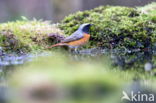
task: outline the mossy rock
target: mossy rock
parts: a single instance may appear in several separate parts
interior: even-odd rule
[[[70,35],[71,34],[78,28],[80,24],[86,23],[90,23],[93,24],[90,31],[91,35],[91,39],[89,45],[85,47],[87,47],[92,48],[90,47],[95,47],[99,46],[109,48],[125,48],[130,49],[141,48],[145,48],[151,46],[155,43],[156,39],[155,40],[156,30],[156,24],[153,20],[153,19],[154,18],[147,14],[143,13],[138,9],[137,8],[133,8],[117,6],[100,6],[100,7],[82,12],[80,11],[74,14],[72,14],[68,16],[63,20],[61,22],[59,26],[62,30],[64,30],[66,34]]]
[[[57,27],[58,26],[50,23],[51,22],[45,21],[41,21],[35,20],[31,21],[27,20],[19,20],[19,21],[4,23],[0,24],[0,47],[6,52],[20,52],[18,51],[26,52],[30,52],[34,51],[43,50],[49,45],[56,41],[50,41],[49,43],[49,39],[48,34],[52,34],[61,35],[65,34]]]

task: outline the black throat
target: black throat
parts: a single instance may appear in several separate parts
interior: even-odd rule
[[[82,29],[83,32],[89,34],[90,32],[90,25],[86,26]]]

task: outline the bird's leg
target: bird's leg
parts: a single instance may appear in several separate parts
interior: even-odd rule
[[[75,50],[73,48],[68,48],[69,52],[71,53]]]
[[[76,54],[79,53],[78,48],[76,47],[70,47],[69,50],[69,52]]]
[[[74,53],[79,54],[79,52],[78,47],[75,47],[74,49]]]

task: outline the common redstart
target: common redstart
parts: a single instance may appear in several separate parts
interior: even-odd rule
[[[68,37],[67,37],[59,43],[57,44],[55,44],[49,47],[50,48],[60,46],[67,46],[72,49],[78,49],[76,48],[80,47],[88,42],[90,38],[90,35],[89,30],[92,24],[86,23],[81,25],[80,26],[77,31],[76,31],[71,35]]]

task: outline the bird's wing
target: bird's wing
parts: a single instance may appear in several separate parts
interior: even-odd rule
[[[64,43],[73,41],[83,38],[83,36],[84,36],[82,32],[77,31],[75,32],[71,35],[72,36],[67,37],[63,40],[60,42]]]

